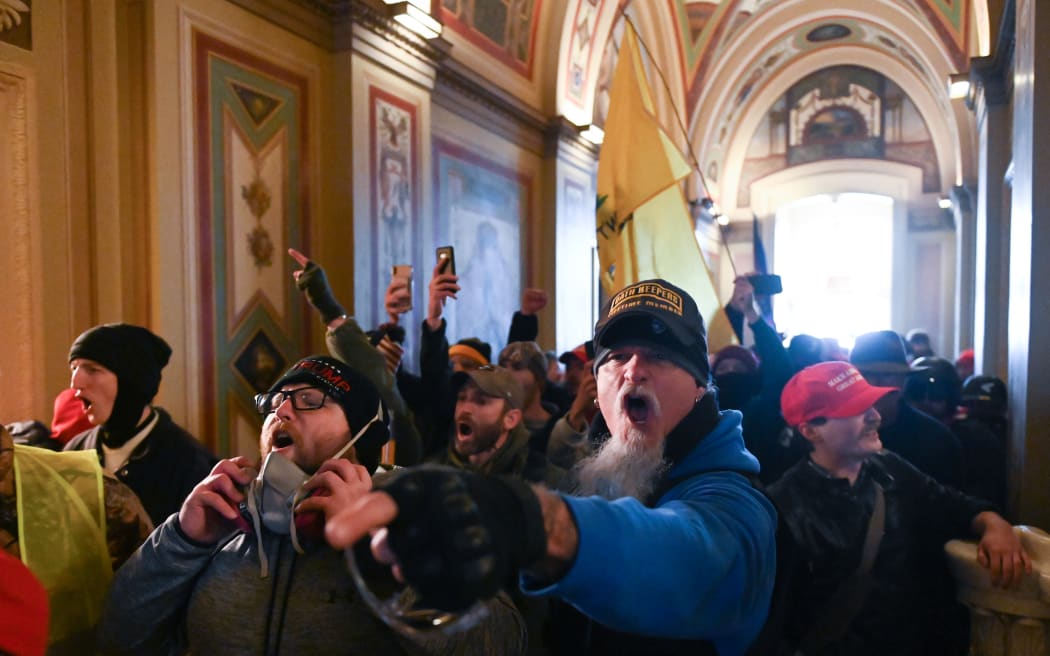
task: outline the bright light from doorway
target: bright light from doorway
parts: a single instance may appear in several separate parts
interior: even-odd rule
[[[850,348],[858,334],[890,327],[891,299],[893,200],[885,195],[852,194],[824,195],[806,198],[779,209],[776,216],[774,261],[776,272],[782,276],[784,291],[776,300],[775,311],[778,329],[790,335],[805,333],[820,337],[836,337],[842,346]]]

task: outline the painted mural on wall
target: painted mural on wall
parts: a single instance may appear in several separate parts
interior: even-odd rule
[[[529,201],[532,180],[451,142],[435,139],[436,212],[440,227],[456,250],[457,271],[462,292],[445,307],[449,342],[474,335],[492,345],[494,357],[504,345],[513,313],[519,309],[522,285],[521,248],[530,211]]]
[[[473,44],[528,79],[532,78],[538,17],[544,0],[441,0],[440,18],[445,26],[461,35]]]
[[[858,157],[878,158],[883,155],[882,116],[883,77],[873,71],[857,67],[835,67],[822,70],[803,79],[791,87],[787,93],[788,165],[794,165],[827,159]]]
[[[307,83],[304,77],[211,35],[193,31],[195,149],[201,306],[202,436],[219,454],[253,454],[256,450],[260,418],[254,410],[253,395],[266,390],[303,351],[309,314],[290,277],[295,263],[285,254],[289,247],[304,248],[308,222]]]
[[[375,266],[372,288],[382,293],[387,289],[394,264],[415,264],[418,248],[418,215],[417,145],[418,141],[417,109],[413,104],[372,85],[369,89],[369,120],[372,147],[370,163],[374,214],[372,235]],[[430,272],[426,266],[417,266],[414,272],[413,309],[401,317],[402,326],[417,326],[425,316],[426,290]],[[407,354],[415,354],[418,347],[418,331],[407,330],[403,346]],[[418,357],[407,357],[410,363],[418,362]]]
[[[0,0],[0,41],[27,50],[32,50],[32,0]]]
[[[750,186],[755,181],[787,167],[821,160],[844,158],[877,158],[916,166],[922,170],[923,192],[934,192],[939,188],[940,174],[932,137],[924,120],[915,105],[899,86],[876,71],[859,67],[845,66],[823,69],[801,80],[772,105],[752,136],[742,170],[737,203],[742,208],[750,205]]]

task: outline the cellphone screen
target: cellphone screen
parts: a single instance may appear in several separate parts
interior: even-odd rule
[[[436,249],[436,253],[438,261],[441,265],[439,271],[444,274],[456,274],[454,251],[452,246],[441,246]]]
[[[412,293],[412,265],[394,265],[392,271],[392,278],[397,279],[403,279],[408,291],[408,298],[399,308],[401,312],[407,312],[412,309],[411,299]]]

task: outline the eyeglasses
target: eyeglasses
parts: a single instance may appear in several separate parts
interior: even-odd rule
[[[272,413],[283,404],[285,400],[290,399],[294,409],[298,411],[306,411],[319,409],[323,407],[328,396],[327,392],[317,388],[307,387],[289,391],[278,391],[255,395],[256,410],[261,414],[266,415]]]

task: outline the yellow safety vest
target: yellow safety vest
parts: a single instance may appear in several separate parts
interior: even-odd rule
[[[102,471],[95,451],[54,452],[46,449],[15,445],[14,458],[15,487],[21,559],[40,581],[48,593],[50,608],[49,644],[53,644],[81,632],[92,630],[99,620],[112,573],[106,538],[106,523]]]

